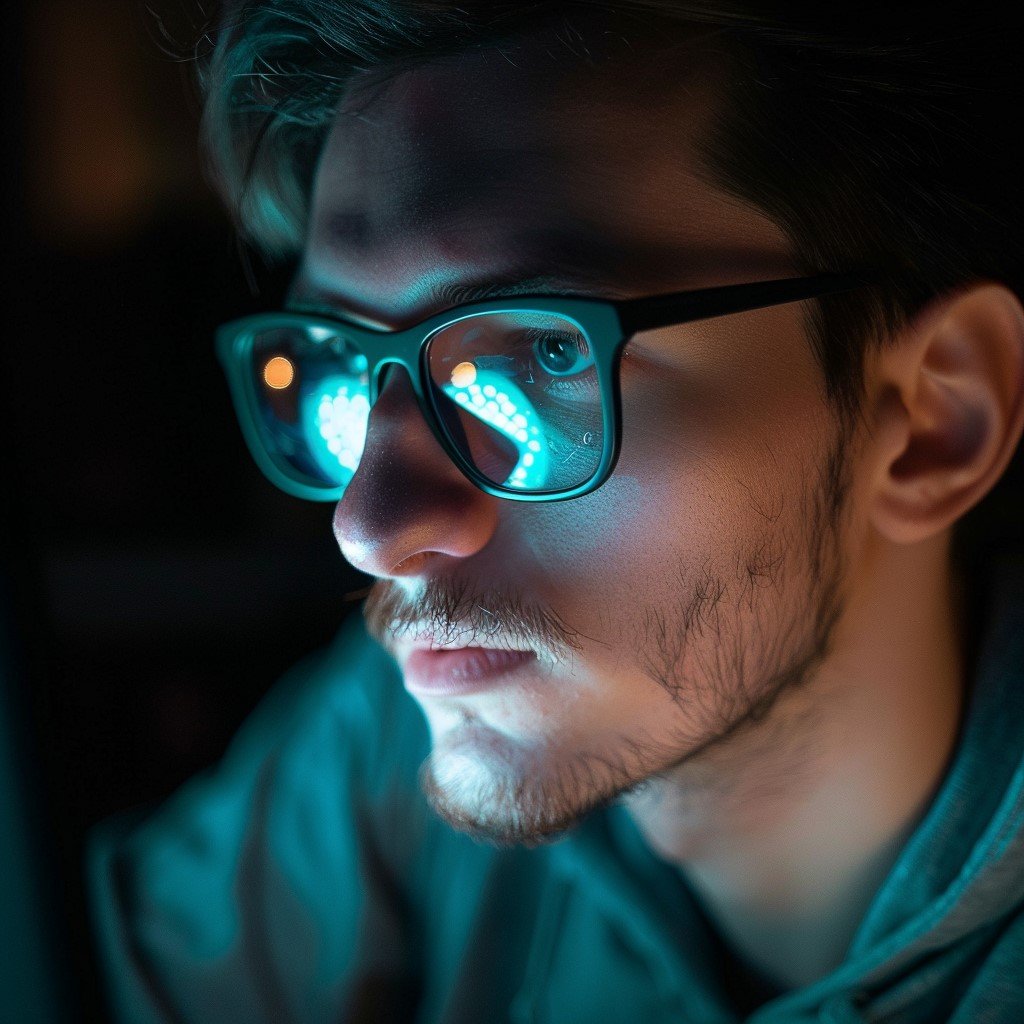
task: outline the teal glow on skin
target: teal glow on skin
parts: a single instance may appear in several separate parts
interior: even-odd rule
[[[622,798],[656,853],[680,866],[739,955],[783,986],[805,983],[837,963],[871,894],[933,792],[952,748],[960,713],[962,671],[956,590],[946,565],[950,523],[933,519],[893,540],[898,516],[879,513],[889,466],[909,442],[911,416],[899,400],[877,403],[870,442],[850,450],[847,501],[835,529],[825,510],[827,466],[841,450],[797,304],[640,334],[622,359],[623,446],[609,483],[582,499],[544,505],[503,501],[475,489],[449,461],[419,414],[405,371],[392,372],[371,417],[363,460],[335,513],[334,528],[342,553],[356,567],[379,578],[365,607],[368,625],[404,666],[414,627],[432,624],[437,638],[537,650],[537,673],[479,695],[420,699],[434,745],[422,776],[428,800],[451,825],[496,842],[537,842],[557,837],[600,803]],[[567,279],[568,290],[622,297],[785,276],[793,272],[787,238],[774,222],[709,186],[694,147],[715,107],[716,65],[680,50],[669,87],[653,73],[644,80],[619,52],[590,69],[540,35],[503,54],[486,49],[412,71],[342,106],[318,169],[308,246],[294,295],[326,301],[382,326],[401,328],[439,311],[427,300],[429,286],[545,275]],[[991,419],[1009,438],[1017,418]]]

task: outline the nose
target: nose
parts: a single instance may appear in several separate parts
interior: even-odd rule
[[[485,493],[470,482],[453,463],[428,426],[419,407],[407,372],[403,367],[391,366],[370,416],[363,454],[356,472],[335,509],[332,527],[343,556],[358,570],[379,577],[416,576],[454,559],[466,558],[484,548],[497,528],[499,499]]]

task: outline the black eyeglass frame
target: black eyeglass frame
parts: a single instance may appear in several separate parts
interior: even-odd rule
[[[369,328],[336,315],[286,311],[256,314],[224,324],[216,333],[216,350],[224,368],[243,433],[253,458],[270,481],[287,493],[309,500],[338,501],[348,486],[325,487],[310,476],[307,480],[264,442],[260,432],[258,397],[249,359],[253,342],[259,332],[290,326],[323,327],[355,344],[368,360],[370,408],[376,403],[383,371],[391,365],[402,365],[408,372],[421,413],[441,446],[466,478],[491,496],[521,501],[560,501],[583,496],[599,488],[613,472],[621,450],[621,401],[618,370],[622,348],[636,333],[848,291],[870,284],[873,277],[860,273],[818,275],[708,288],[623,300],[567,295],[520,296],[467,303],[436,314],[414,326],[398,331]],[[468,317],[486,313],[520,313],[524,312],[556,313],[574,322],[591,345],[601,394],[603,448],[597,468],[586,481],[571,488],[529,491],[492,483],[463,456],[449,434],[431,388],[423,387],[428,374],[428,343],[438,331]]]

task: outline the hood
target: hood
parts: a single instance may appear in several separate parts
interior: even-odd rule
[[[1024,552],[1004,556],[979,586],[972,611],[978,624],[963,722],[948,768],[930,804],[868,908],[841,965],[815,983],[771,1000],[746,1019],[753,1024],[796,1024],[806,1021],[852,1024],[869,1021],[930,1022],[949,1007],[951,979],[971,977],[1024,905]],[[596,899],[648,956],[663,998],[686,1009],[680,1020],[702,1024],[733,1024],[740,1019],[719,990],[703,918],[679,871],[652,854],[621,804],[596,813],[551,851],[558,869],[533,945],[547,949],[557,940],[558,922],[567,899]],[[544,956],[538,957],[517,1002],[523,1020],[530,1019],[531,990],[544,985]],[[1024,933],[1013,948],[1019,974],[1024,976]],[[982,1019],[972,1014],[956,1021]]]

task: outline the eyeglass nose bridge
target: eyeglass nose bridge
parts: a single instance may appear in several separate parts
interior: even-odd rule
[[[446,434],[446,430],[458,432],[458,428],[454,422],[440,423],[442,413],[435,409],[434,402],[426,390],[428,370],[426,365],[428,336],[422,333],[404,332],[405,337],[389,336],[388,352],[378,354],[369,367],[369,379],[368,383],[370,416],[396,367],[404,368],[411,384],[416,404],[429,429],[447,456],[461,472],[473,482],[477,483],[475,471]],[[355,339],[370,359],[366,342],[362,337]]]
[[[392,371],[396,368],[404,368],[409,376],[414,393],[418,399],[416,374],[409,372],[409,368],[403,359],[385,356],[380,358],[372,368],[369,377],[369,401],[372,409],[386,385]]]
[[[424,390],[418,357],[410,367],[410,362],[405,356],[389,354],[380,356],[371,366],[368,383],[370,414],[392,378],[394,369],[404,369],[409,380],[415,402],[421,414],[436,437],[438,433],[434,420],[434,413],[429,399]]]
[[[369,399],[371,407],[375,404],[385,383],[385,379],[396,365],[404,367],[412,383],[414,392],[421,405],[425,398],[420,377],[426,337],[422,331],[414,328],[396,332],[382,333],[353,325],[346,327],[344,332],[367,359],[369,375]]]
[[[367,358],[369,364],[368,397],[371,410],[376,404],[395,367],[403,367],[409,378],[419,409],[435,434],[438,435],[429,397],[426,393],[426,358],[428,334],[414,328],[409,330],[380,336],[364,330],[353,331],[351,337]]]

